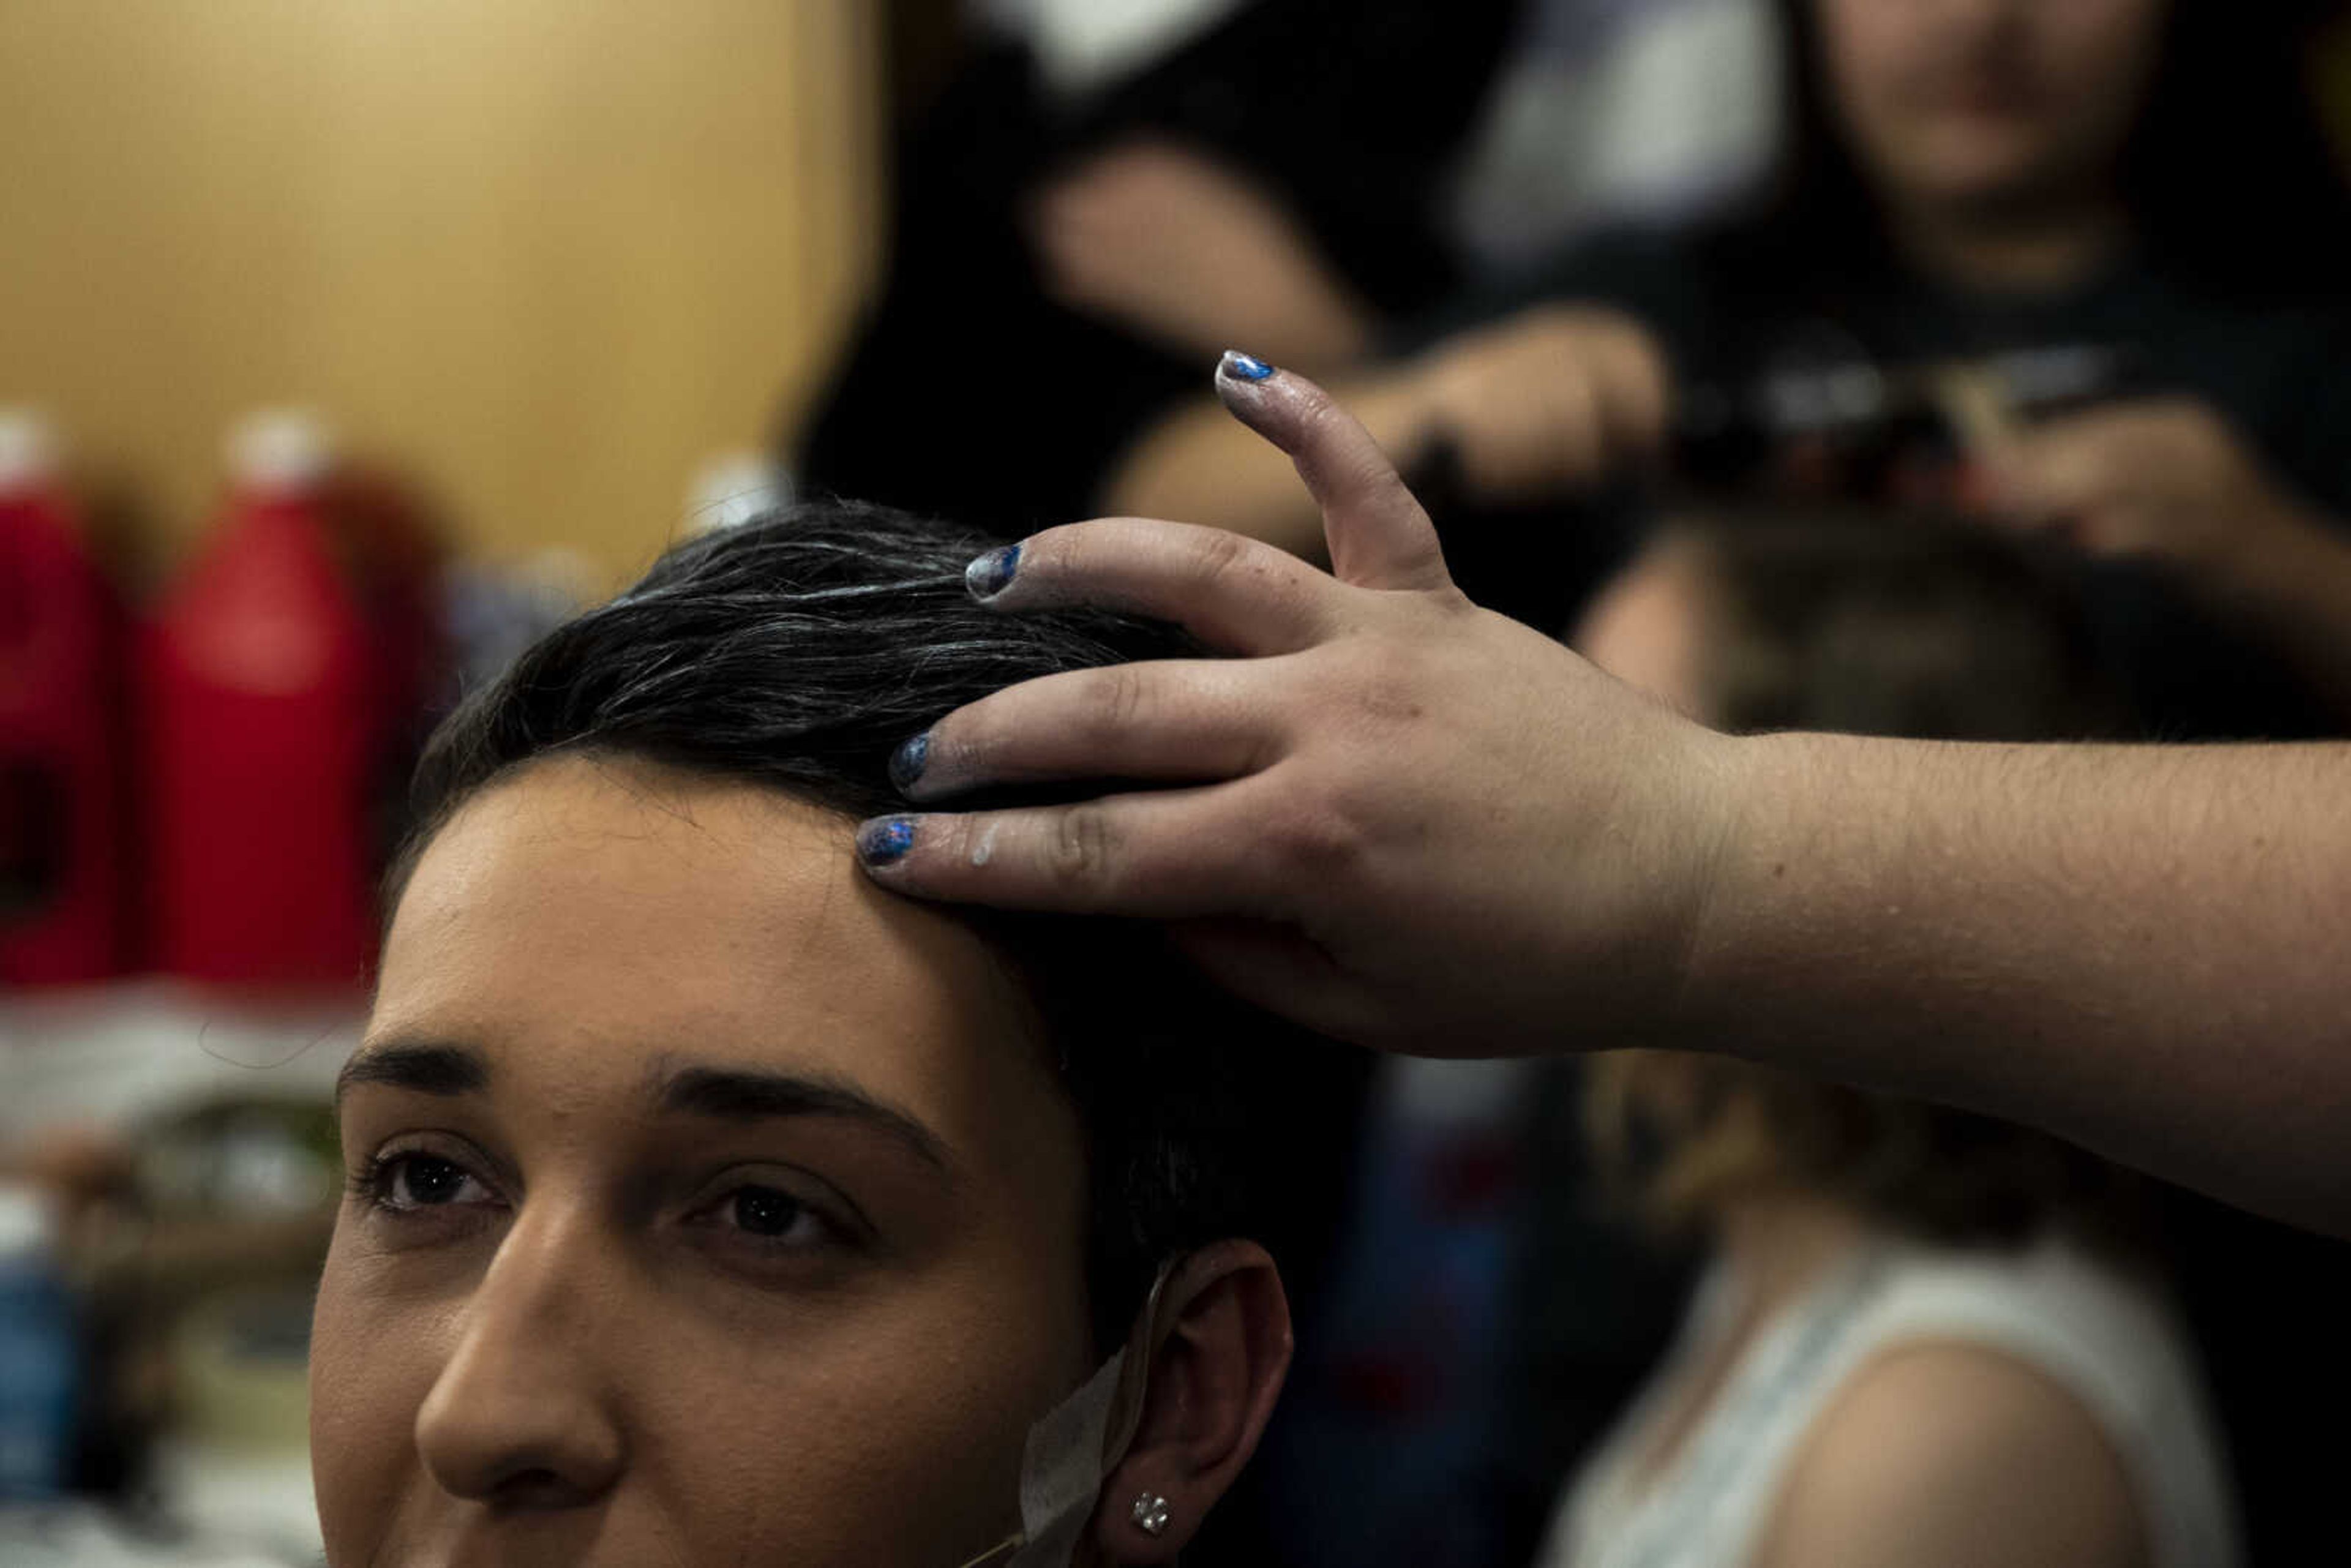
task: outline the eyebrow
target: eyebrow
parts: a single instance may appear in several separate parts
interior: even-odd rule
[[[363,1084],[378,1084],[436,1096],[452,1097],[482,1092],[490,1082],[490,1069],[483,1053],[468,1046],[439,1042],[415,1042],[362,1048],[347,1061],[338,1075],[332,1098],[339,1108],[350,1089]]]
[[[739,1123],[793,1117],[827,1117],[854,1122],[886,1135],[942,1173],[952,1172],[944,1142],[919,1120],[849,1085],[833,1081],[760,1070],[695,1065],[671,1070],[655,1063],[657,1103],[663,1113]]]
[[[943,1141],[918,1119],[838,1081],[758,1069],[694,1065],[674,1067],[656,1058],[647,1079],[650,1096],[662,1113],[737,1123],[818,1116],[853,1122],[886,1135],[944,1175],[954,1168]],[[355,1085],[375,1084],[443,1098],[483,1092],[491,1082],[491,1068],[483,1052],[468,1045],[438,1041],[403,1041],[362,1048],[340,1070],[333,1094],[337,1106]]]

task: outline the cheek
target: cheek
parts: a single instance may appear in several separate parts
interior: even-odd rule
[[[833,1296],[768,1299],[705,1281],[683,1288],[641,1281],[614,1293],[595,1334],[582,1337],[575,1376],[621,1425],[628,1465],[608,1503],[611,1540],[678,1543],[692,1562],[788,1562],[811,1568],[934,1568],[967,1560],[1018,1524],[1018,1477],[1028,1427],[1083,1376],[1081,1292],[1046,1287],[1062,1270],[1008,1262],[993,1249],[910,1278],[883,1279]],[[446,1495],[427,1471],[414,1441],[417,1416],[465,1331],[464,1294],[423,1296],[401,1287],[340,1233],[322,1280],[314,1320],[311,1423],[314,1483],[330,1562],[359,1564],[442,1534],[463,1504]]]
[[[669,1521],[671,1538],[695,1543],[694,1561],[790,1563],[812,1568],[935,1568],[968,1560],[1017,1526],[1019,1470],[1029,1425],[1076,1382],[1067,1335],[989,1281],[946,1274],[908,1290],[860,1292],[854,1300],[805,1305],[769,1321],[767,1333],[693,1311],[645,1312],[640,1321],[658,1329],[632,1335],[614,1394],[627,1411],[631,1471],[625,1485],[649,1514]]]
[[[2105,0],[2102,3],[2051,7],[2043,19],[2046,28],[2042,57],[2045,78],[2069,86],[2064,100],[2071,109],[2076,137],[2119,144],[2142,109],[2160,54],[2168,15],[2166,6],[2145,0]]]
[[[419,1318],[411,1309],[393,1310],[366,1288],[350,1257],[346,1235],[340,1228],[321,1280],[314,1313],[309,1376],[310,1435],[314,1490],[331,1562],[368,1562],[390,1530],[409,1478],[415,1473],[415,1418],[443,1362],[432,1320]]]
[[[1012,1340],[1014,1327],[943,1336],[876,1323],[852,1345],[813,1341],[750,1356],[729,1345],[702,1355],[680,1345],[638,1406],[638,1483],[699,1539],[748,1562],[788,1562],[828,1568],[903,1563],[914,1568],[962,1562],[1017,1525],[1019,1469],[1028,1426],[1060,1394]]]

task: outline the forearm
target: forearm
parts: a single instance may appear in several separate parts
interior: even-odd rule
[[[2158,748],[1953,746],[1790,735],[1746,741],[1751,805],[1726,841],[1691,956],[1676,1040],[2025,1120],[2264,1211],[2351,1234],[2351,746]]]
[[[1288,457],[1232,419],[1212,398],[1186,406],[1145,432],[1124,454],[1103,487],[1100,507],[1105,514],[1157,517],[1217,527],[1255,538],[1319,564],[1326,559],[1322,517]],[[1429,423],[1416,389],[1402,372],[1391,372],[1361,381],[1336,394],[1400,467],[1410,468],[1423,454],[1429,437]]]

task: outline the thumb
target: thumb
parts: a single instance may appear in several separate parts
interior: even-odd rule
[[[1430,591],[1452,586],[1434,526],[1385,454],[1362,424],[1314,382],[1243,354],[1227,352],[1217,369],[1215,386],[1234,416],[1289,455],[1322,513],[1333,574],[1344,582],[1374,589]]]

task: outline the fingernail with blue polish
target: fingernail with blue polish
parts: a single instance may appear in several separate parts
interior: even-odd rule
[[[913,846],[915,840],[917,819],[904,816],[893,816],[872,821],[861,826],[856,837],[856,853],[865,865],[874,867],[887,866],[902,859]]]
[[[1018,569],[1022,548],[1019,543],[987,552],[971,562],[965,572],[967,588],[973,597],[983,601],[992,598],[1003,591],[1011,581]]]
[[[1274,374],[1275,367],[1253,356],[1237,351],[1228,351],[1223,357],[1220,369],[1223,373],[1242,381],[1251,382],[1262,382]]]
[[[927,731],[907,738],[895,749],[889,760],[888,773],[893,785],[903,793],[910,789],[920,779],[927,763],[931,737]]]

